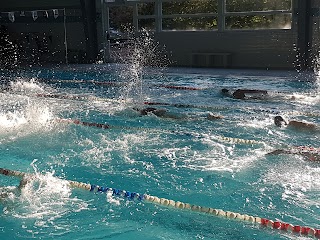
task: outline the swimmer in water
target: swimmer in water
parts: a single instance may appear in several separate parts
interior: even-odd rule
[[[13,196],[20,194],[21,190],[26,186],[30,179],[30,177],[28,176],[24,176],[21,180],[18,186],[16,187],[1,187],[0,190],[0,202],[5,202],[7,199],[12,197]]]
[[[298,130],[303,130],[314,131],[318,130],[318,126],[312,123],[301,121],[292,120],[287,122],[287,120],[286,122],[282,116],[277,116],[275,117],[274,118],[274,124],[278,127],[282,127],[280,126],[285,125],[293,129]]]
[[[165,109],[159,109],[151,107],[146,107],[148,108],[139,109],[135,108],[133,109],[139,112],[141,116],[144,116],[150,114],[148,113],[153,114],[158,117],[165,118],[175,119],[179,120],[188,119],[198,119],[196,118],[185,115],[179,115],[172,113],[169,112]],[[224,116],[216,115],[215,115],[211,113],[209,113],[206,117],[206,119],[211,121],[224,118],[222,117]]]
[[[297,99],[302,99],[302,97],[296,97],[293,95],[288,95],[284,93],[279,94],[279,91],[278,93],[274,92],[269,92],[265,90],[249,89],[237,89],[236,91],[232,92],[225,88],[221,90],[222,95],[236,99],[245,100],[251,100],[249,99],[257,100],[269,100],[267,101],[276,100],[289,100],[293,101]]]
[[[316,148],[304,146],[297,146],[299,147],[294,147],[286,149],[277,149],[267,154],[268,155],[291,154],[304,156],[303,157],[307,160],[320,162],[320,148]]]
[[[268,92],[264,90],[246,89],[238,89],[232,93],[228,89],[224,88],[221,91],[221,93],[225,96],[232,97],[232,98],[244,100],[245,99],[265,99],[267,95],[268,97]]]

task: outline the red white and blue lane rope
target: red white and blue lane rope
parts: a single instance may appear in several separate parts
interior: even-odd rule
[[[279,221],[275,221],[257,216],[253,216],[230,211],[195,205],[178,201],[171,200],[150,195],[146,194],[140,194],[136,192],[132,192],[119,189],[115,188],[105,187],[96,185],[92,185],[88,183],[84,183],[80,182],[67,180],[70,187],[83,189],[91,192],[98,193],[103,193],[112,194],[113,196],[120,197],[130,200],[142,201],[145,202],[183,210],[187,210],[199,213],[208,214],[213,216],[217,216],[226,218],[231,219],[244,221],[259,224],[263,226],[281,231],[285,231],[290,233],[299,234],[303,236],[307,236],[320,239],[320,229],[316,229],[311,227],[296,225],[284,222]],[[34,174],[26,173],[18,171],[0,168],[0,174],[8,176],[13,176],[21,178],[26,178],[30,177],[35,176]]]

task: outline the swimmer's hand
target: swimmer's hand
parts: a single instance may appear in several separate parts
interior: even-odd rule
[[[210,112],[207,116],[207,119],[213,121],[211,120],[223,119],[223,116],[217,115],[215,115],[211,113]]]

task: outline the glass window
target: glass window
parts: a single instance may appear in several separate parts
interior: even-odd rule
[[[139,19],[138,22],[139,30],[146,29],[144,30],[153,31],[155,30],[155,19],[149,18],[147,19]]]
[[[229,12],[241,12],[258,11],[279,10],[291,10],[291,4],[292,0],[226,0],[226,11]]]
[[[186,1],[181,1],[163,2],[162,5],[162,12],[164,15],[177,14],[186,14],[207,13],[216,13],[217,11],[217,0],[184,0]]]
[[[150,2],[148,3],[141,3],[137,4],[138,10],[138,15],[154,15],[155,13],[155,4],[154,2]]]
[[[291,14],[275,14],[271,15],[261,15],[233,16],[228,16],[225,21],[226,23],[226,29],[230,29],[228,30],[235,29],[291,29],[291,21],[292,17]]]
[[[163,19],[162,26],[163,30],[173,30],[171,31],[178,30],[190,31],[201,30],[213,30],[217,29],[217,17],[177,17],[175,18],[169,18]]]

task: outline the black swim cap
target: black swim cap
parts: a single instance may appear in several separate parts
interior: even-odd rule
[[[280,116],[276,116],[275,118],[274,116],[274,124],[279,127],[281,127],[283,121],[284,122],[286,123],[284,119],[282,119],[284,118]]]
[[[156,108],[148,107],[149,108],[145,108],[141,110],[140,111],[141,115],[147,115],[147,113],[156,111],[157,109]]]
[[[228,93],[230,91],[228,89],[224,88],[220,91],[223,93]]]

